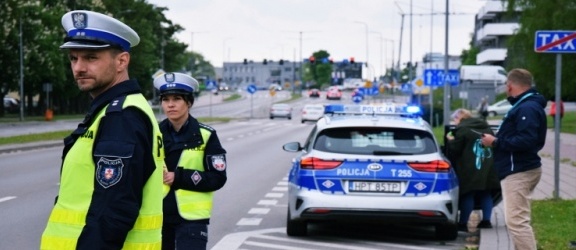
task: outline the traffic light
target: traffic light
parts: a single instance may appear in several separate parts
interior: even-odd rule
[[[315,57],[313,56],[312,55],[309,59],[310,64],[315,64]]]
[[[264,65],[267,65],[268,61],[267,59],[264,59],[263,62]]]
[[[284,60],[282,59],[279,60],[279,65],[283,65],[284,64]]]
[[[351,64],[355,64],[355,61],[354,57],[350,57],[350,62]]]
[[[333,64],[334,62],[332,58],[329,58],[328,62],[330,63],[328,64]]]
[[[243,64],[246,65],[248,63],[246,58],[244,59],[243,60]]]

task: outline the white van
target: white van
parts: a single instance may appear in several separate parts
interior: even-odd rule
[[[460,78],[461,82],[465,83],[465,82],[477,84],[482,84],[480,83],[488,84],[501,85],[505,84],[507,77],[507,73],[505,69],[501,66],[493,65],[463,65],[460,69]]]

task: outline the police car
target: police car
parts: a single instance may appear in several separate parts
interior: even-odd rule
[[[458,181],[455,173],[448,160],[444,157],[428,123],[418,116],[421,112],[419,107],[393,104],[375,105],[326,105],[325,116],[318,121],[303,145],[298,142],[291,142],[283,145],[284,151],[301,153],[294,159],[289,175],[289,188],[287,222],[287,234],[291,236],[306,236],[308,222],[321,221],[333,221],[376,222],[384,224],[400,224],[431,225],[435,227],[435,237],[449,240],[457,238],[458,188]]]

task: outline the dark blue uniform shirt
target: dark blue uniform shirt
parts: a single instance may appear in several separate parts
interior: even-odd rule
[[[121,249],[128,233],[132,228],[139,214],[143,195],[143,187],[155,169],[152,149],[153,131],[152,122],[144,112],[136,108],[132,107],[125,109],[107,113],[101,120],[96,138],[94,138],[93,159],[96,166],[100,157],[94,155],[107,154],[113,156],[121,156],[123,165],[122,174],[118,183],[105,188],[96,180],[94,186],[94,190],[85,225],[79,238],[77,249]],[[84,121],[78,127],[73,134],[65,139],[65,147],[63,153],[63,159],[75,141],[91,124],[95,115],[113,100],[117,99],[130,94],[141,93],[138,83],[132,79],[114,86],[94,99]],[[105,238],[105,242],[100,241]]]
[[[160,123],[160,130],[162,131],[165,150],[165,162],[168,170],[174,172],[174,181],[168,194],[164,199],[164,223],[179,223],[187,221],[179,215],[174,191],[180,189],[203,192],[208,192],[215,191],[223,187],[227,179],[226,172],[226,166],[224,169],[213,166],[212,156],[223,157],[225,163],[225,151],[220,142],[214,129],[206,125],[200,123],[195,119],[190,114],[187,121],[179,131],[175,131],[170,122],[166,119]],[[204,171],[185,169],[181,166],[177,166],[181,154],[184,149],[194,148],[204,144],[200,129],[206,129],[212,132],[206,143],[203,159],[203,163]],[[200,174],[200,181],[196,183],[191,178],[193,174]],[[196,221],[202,223],[209,223],[209,219]]]

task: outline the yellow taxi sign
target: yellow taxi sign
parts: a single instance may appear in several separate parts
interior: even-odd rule
[[[271,97],[275,96],[276,92],[275,88],[270,88],[269,90],[270,96],[273,96]]]

